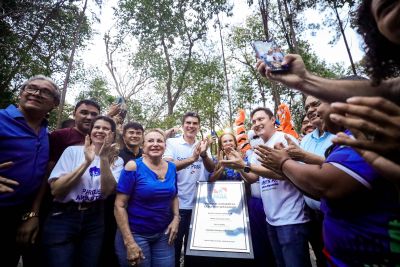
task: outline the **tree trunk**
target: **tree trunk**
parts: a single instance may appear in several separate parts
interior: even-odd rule
[[[299,50],[297,40],[296,35],[293,24],[293,19],[291,11],[288,6],[287,0],[283,0],[286,16],[289,26],[290,34],[293,46],[294,52],[297,54],[299,54]]]
[[[229,111],[229,125],[231,129],[232,131],[233,129],[233,117],[231,99],[230,90],[228,82],[228,78],[227,73],[226,63],[224,51],[224,46],[223,42],[221,26],[219,18],[219,16],[217,16],[217,19],[219,27],[219,32],[221,45],[223,64],[224,70],[225,82],[227,94]]]
[[[281,25],[283,29],[284,35],[288,45],[289,49],[289,50],[292,54],[294,51],[293,44],[289,34],[289,32],[286,27],[285,23],[285,19],[283,13],[281,0],[277,0],[278,7],[281,24]]]
[[[267,0],[259,0],[259,7],[262,19],[263,25],[264,33],[266,40],[269,40],[269,34],[268,19],[268,15],[269,9],[268,11],[269,3]]]
[[[349,58],[351,65],[352,70],[354,75],[358,75],[357,74],[355,66],[347,40],[344,29],[343,25],[338,12],[337,7],[335,2],[334,7],[334,9],[337,19],[343,38],[346,48]]]
[[[65,1],[66,0],[63,0],[56,3],[56,4],[47,15],[44,19],[40,26],[37,28],[31,40],[27,45],[27,46],[21,49],[22,53],[22,54],[26,55],[35,43],[41,33],[49,21],[51,19],[52,19],[56,12]],[[21,55],[18,62],[13,66],[12,71],[5,80],[0,82],[0,90],[2,91],[6,91],[7,87],[14,77],[20,70],[20,68],[23,63],[25,56]]]
[[[57,128],[61,127],[62,114],[64,106],[67,88],[69,82],[70,74],[72,70],[75,52],[78,44],[78,41],[82,24],[85,17],[85,13],[87,6],[87,4],[88,0],[85,0],[84,6],[80,14],[77,27],[75,32],[73,45],[70,56],[67,70],[66,75],[63,86],[57,117]]]
[[[279,90],[276,83],[272,81],[271,82],[271,91],[274,103],[274,114],[276,114],[276,112],[281,101],[280,98]]]

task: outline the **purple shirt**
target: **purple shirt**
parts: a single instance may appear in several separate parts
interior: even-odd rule
[[[324,236],[325,250],[328,256],[335,266],[360,266],[376,264],[381,264],[387,261],[395,262],[394,258],[400,259],[400,253],[394,251],[394,247],[400,245],[400,212],[399,195],[394,184],[379,175],[356,151],[349,147],[345,146],[335,146],[325,161],[345,172],[364,185],[365,189],[355,192],[344,198],[332,200],[322,199],[321,210],[325,213],[324,222]]]

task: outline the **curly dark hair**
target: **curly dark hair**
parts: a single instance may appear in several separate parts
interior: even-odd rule
[[[380,32],[374,17],[371,11],[371,6],[372,0],[363,0],[358,9],[356,20],[358,27],[357,31],[363,36],[365,44],[364,47],[366,55],[366,70],[374,85],[378,85],[383,79],[399,76],[400,72],[400,54],[399,52],[400,46],[390,41],[384,36]]]

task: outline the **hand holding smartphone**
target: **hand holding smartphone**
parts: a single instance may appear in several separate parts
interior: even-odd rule
[[[259,41],[261,40],[252,42],[252,46],[256,53],[257,58],[262,59],[265,63],[271,70],[271,72],[285,72],[289,70],[289,66],[285,64],[286,65],[282,65],[282,63],[284,56],[283,52],[281,50],[280,46],[277,45],[274,40],[266,41]]]

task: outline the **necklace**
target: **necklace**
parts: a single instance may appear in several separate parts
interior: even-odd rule
[[[163,172],[163,163],[161,162],[160,167],[159,165],[157,169],[155,165],[153,163],[145,161],[147,162],[145,162],[149,169],[151,170],[155,173],[158,180],[162,182],[166,181],[165,180],[165,174]]]

